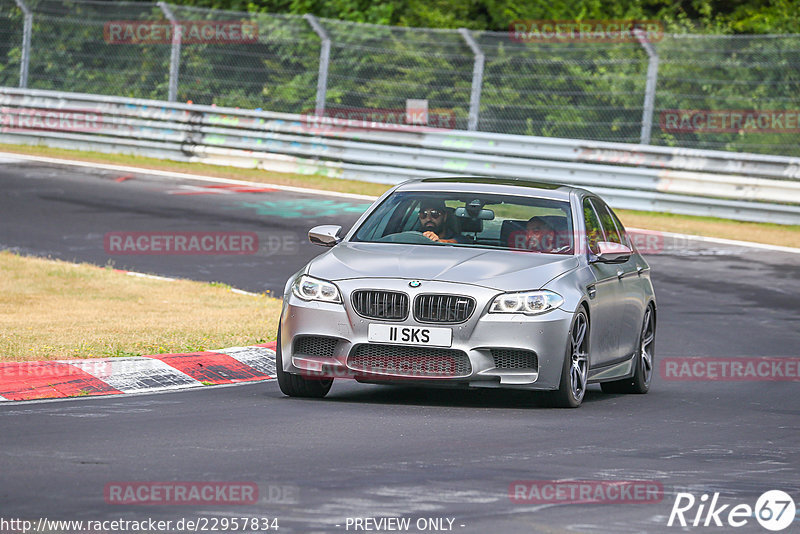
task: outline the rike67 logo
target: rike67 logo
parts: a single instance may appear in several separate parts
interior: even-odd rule
[[[782,490],[771,490],[762,494],[757,500],[754,507],[746,503],[732,504],[718,504],[720,493],[716,492],[710,498],[708,494],[704,494],[697,499],[692,493],[678,492],[666,526],[717,527],[739,528],[746,525],[754,518],[764,528],[770,531],[781,531],[789,527],[796,518],[796,505],[791,496]]]

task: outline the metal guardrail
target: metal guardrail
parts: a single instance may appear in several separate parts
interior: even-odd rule
[[[144,155],[152,157],[386,183],[396,183],[411,177],[461,174],[495,176],[567,183],[589,188],[605,196],[614,207],[800,225],[800,158],[535,137],[453,130],[358,121],[107,96],[0,87],[0,142],[30,144],[106,152]]]

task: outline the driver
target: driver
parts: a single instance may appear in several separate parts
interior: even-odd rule
[[[429,239],[436,242],[451,243],[469,243],[465,237],[454,231],[448,226],[447,221],[451,215],[447,209],[443,200],[433,199],[426,199],[421,202],[419,213],[420,223],[423,235]]]

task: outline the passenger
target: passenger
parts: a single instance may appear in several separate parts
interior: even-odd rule
[[[469,243],[470,241],[459,233],[454,230],[449,223],[451,215],[443,200],[427,199],[421,202],[419,213],[419,218],[423,235],[432,241],[447,243]]]

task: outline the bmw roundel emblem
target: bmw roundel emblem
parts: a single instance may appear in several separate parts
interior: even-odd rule
[[[409,286],[413,288],[416,288],[420,286],[421,284],[421,282],[417,280],[415,280],[410,282],[409,281]]]

